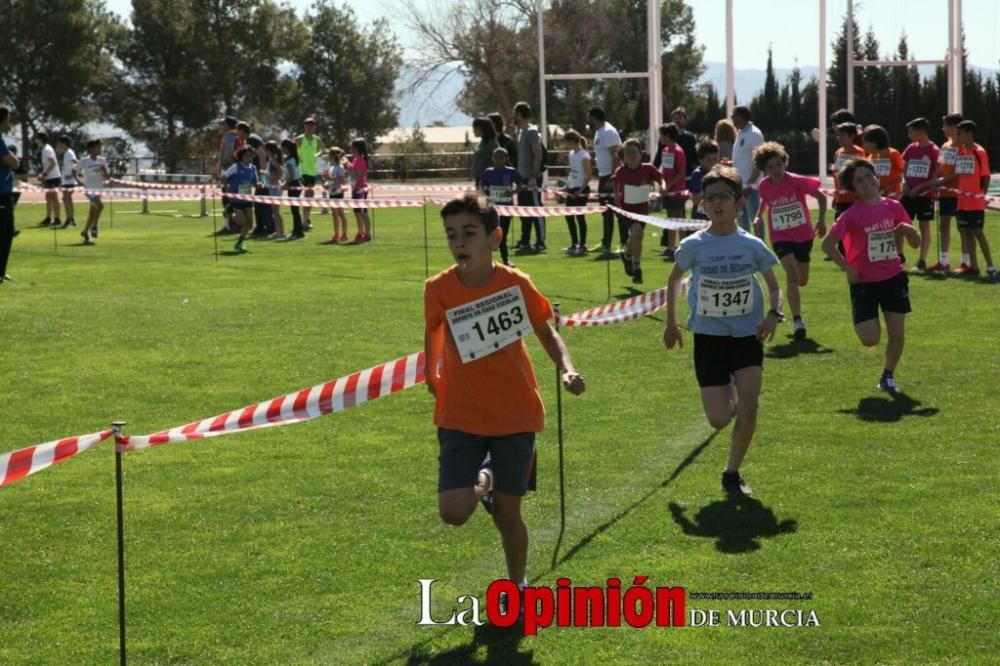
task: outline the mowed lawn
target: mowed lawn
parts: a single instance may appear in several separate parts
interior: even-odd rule
[[[684,349],[667,353],[661,343],[663,313],[616,326],[562,331],[588,389],[581,398],[565,395],[566,532],[552,565],[560,527],[554,369],[534,339],[528,343],[548,408],[548,427],[539,437],[539,490],[524,504],[531,537],[528,575],[535,584],[553,586],[560,576],[584,586],[648,575],[649,585],[682,586],[689,592],[810,592],[810,601],[687,600],[688,609],[721,610],[721,628],[546,628],[533,638],[484,627],[420,627],[420,579],[435,578],[434,617],[448,618],[459,595],[478,595],[505,571],[496,532],[482,511],[460,530],[440,523],[436,509],[437,447],[430,396],[422,386],[312,422],[131,453],[124,456],[129,658],[135,664],[236,664],[495,663],[499,664],[820,663],[995,663],[998,646],[998,412],[1000,284],[912,274],[906,350],[896,377],[904,393],[895,401],[874,390],[885,347],[864,350],[853,335],[845,280],[817,251],[803,306],[811,340],[793,345],[787,323],[768,349],[758,432],[743,469],[755,499],[726,502],[718,485],[732,427],[714,435],[703,416],[686,332]],[[330,216],[317,215],[318,230],[295,243],[249,242],[249,254],[213,256],[212,219],[135,214],[136,204],[121,203],[104,219],[96,246],[80,247],[78,231],[39,230],[40,206],[21,206],[10,271],[17,281],[0,286],[0,451],[105,428],[114,419],[128,420],[127,433],[144,434],[203,418],[375,365],[421,349],[424,218],[421,209],[377,210],[373,244],[328,247]],[[0,490],[0,664],[111,664],[118,656],[114,449],[107,441],[90,452]],[[549,253],[514,259],[567,314],[607,300],[606,261],[562,255],[568,239],[563,220],[549,219]],[[727,609],[814,610],[820,627],[725,627]],[[450,265],[436,206],[428,206],[431,273]],[[670,265],[647,255],[645,289],[662,286]],[[610,263],[613,296],[631,294],[619,261]],[[1000,216],[991,214],[986,226],[1000,254]],[[152,208],[194,212],[197,204],[153,203]],[[590,242],[600,238],[600,218],[591,216]]]

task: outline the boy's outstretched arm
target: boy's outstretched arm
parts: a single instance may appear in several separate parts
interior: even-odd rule
[[[559,333],[553,329],[549,323],[545,322],[543,326],[535,329],[536,334],[545,350],[559,370],[565,388],[574,395],[581,395],[585,389],[585,381],[583,375],[579,374],[574,367],[567,348]]]
[[[667,321],[663,335],[663,340],[667,349],[671,349],[676,345],[683,347],[683,341],[681,333],[676,320],[676,307],[679,291],[679,286],[683,278],[684,271],[676,264],[675,264],[668,278],[667,307]]]

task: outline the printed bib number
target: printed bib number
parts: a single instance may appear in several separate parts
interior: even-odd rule
[[[802,225],[806,223],[806,217],[800,202],[793,202],[786,204],[774,207],[771,216],[772,225],[775,230],[782,231],[794,228]]]
[[[625,184],[624,189],[624,204],[643,204],[649,202],[650,187],[646,185],[637,186]]]
[[[877,159],[872,162],[875,174],[880,177],[890,176],[890,160],[886,159]]]
[[[750,313],[753,308],[753,278],[751,274],[743,277],[731,279],[721,279],[702,276],[699,281],[698,291],[697,312],[703,316],[712,317],[732,317],[744,315]]]
[[[930,162],[924,158],[919,160],[907,160],[906,177],[909,178],[917,178],[921,179],[929,177],[930,171]]]
[[[675,161],[675,153],[663,151],[661,155],[661,169],[665,170],[669,170],[674,169]]]
[[[253,194],[253,183],[240,183],[238,189],[239,194]]]
[[[582,172],[580,166],[571,166],[569,172],[569,176],[568,181],[570,187],[580,187],[582,179]]]
[[[898,255],[898,251],[896,243],[895,234],[894,230],[883,230],[879,231],[871,231],[868,235],[868,256],[869,262],[873,263],[895,259]]]
[[[947,147],[941,149],[940,159],[943,164],[948,165],[955,165],[958,154],[958,149],[954,147]]]
[[[449,327],[463,363],[481,359],[515,342],[533,330],[519,286],[514,286],[504,290],[448,310],[446,314]]]
[[[489,189],[489,196],[490,200],[497,204],[509,204],[513,202],[513,197],[512,188],[504,186],[491,186]]]
[[[965,155],[956,157],[956,166],[955,173],[961,175],[971,175],[975,173],[975,156]]]

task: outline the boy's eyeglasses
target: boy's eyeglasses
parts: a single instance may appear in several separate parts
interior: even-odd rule
[[[722,192],[718,193],[710,194],[704,196],[704,200],[709,203],[724,202],[730,201],[736,198],[734,194],[729,192]]]

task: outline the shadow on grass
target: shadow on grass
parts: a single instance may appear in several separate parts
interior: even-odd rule
[[[648,491],[642,496],[610,519],[598,526],[592,531],[581,539],[559,559],[558,552],[561,544],[557,542],[553,558],[553,564],[548,570],[536,577],[532,582],[539,580],[555,569],[559,565],[566,562],[591,543],[594,539],[631,513],[679,477],[682,472],[697,459],[704,449],[708,447],[719,431],[715,431],[685,457],[674,470],[669,477]]]
[[[832,348],[824,347],[811,338],[807,338],[800,340],[795,340],[792,335],[787,335],[788,343],[773,345],[766,348],[766,357],[773,359],[784,359],[793,358],[805,354],[829,354],[835,352]]]
[[[430,655],[422,644],[409,652],[405,662],[408,666],[481,664],[494,665],[528,666],[538,663],[534,659],[532,651],[522,652],[518,648],[523,636],[522,628],[518,625],[508,628],[498,628],[487,623],[475,628],[471,642],[436,655]],[[487,651],[484,657],[476,654],[483,648]]]
[[[860,400],[856,408],[840,409],[837,413],[854,415],[860,420],[872,422],[896,422],[907,416],[931,417],[937,415],[940,410],[935,407],[919,407],[923,404],[902,391],[892,396],[867,397]]]
[[[716,539],[715,547],[720,552],[728,554],[748,553],[760,548],[760,539],[796,532],[797,522],[791,519],[778,522],[774,512],[755,498],[743,496],[731,496],[724,499],[713,502],[698,510],[693,521],[684,515],[685,509],[672,501],[668,507],[674,520],[680,527],[685,535]]]

